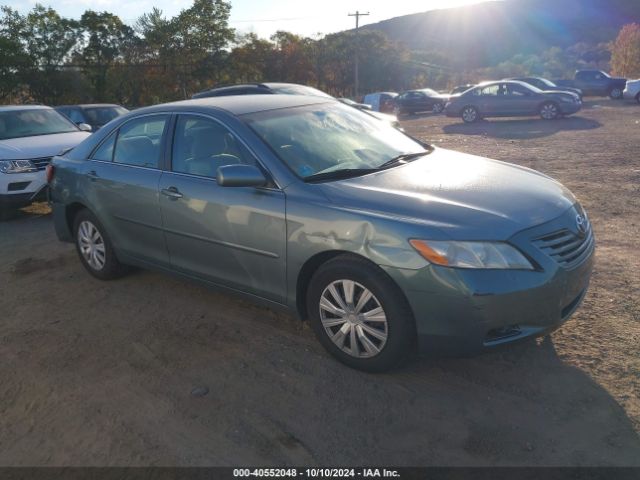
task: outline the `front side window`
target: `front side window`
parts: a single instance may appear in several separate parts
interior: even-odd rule
[[[98,149],[94,151],[90,158],[96,160],[111,162],[113,160],[113,156],[115,141],[117,135],[115,132],[110,135],[110,137],[101,144]]]
[[[256,165],[255,159],[242,143],[223,125],[213,120],[198,116],[190,115],[180,115],[176,124],[172,153],[172,171],[211,178],[215,178],[219,167],[228,165],[241,164]]]
[[[422,145],[391,126],[357,110],[335,102],[316,105],[311,105],[243,115],[243,120],[261,137],[290,169],[303,179],[314,175],[347,170],[376,169],[400,155],[411,154],[426,154],[430,152]]]
[[[53,109],[26,109],[24,110],[11,110],[0,113],[0,140],[64,133],[77,132],[78,128],[65,117]]]
[[[500,86],[499,84],[495,84],[495,85],[488,86],[482,89],[481,94],[481,95],[486,96],[496,96],[499,94],[500,90]]]
[[[115,163],[152,168],[158,168],[161,155],[163,133],[168,119],[168,115],[152,115],[138,118],[130,121],[123,125],[119,130],[114,152],[113,159]]]

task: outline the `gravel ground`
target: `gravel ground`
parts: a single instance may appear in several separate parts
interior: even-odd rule
[[[166,275],[141,271],[115,282],[101,283],[84,272],[73,248],[56,240],[46,206],[36,205],[0,225],[0,465],[326,465],[362,464],[391,465],[640,465],[640,257],[635,250],[640,227],[640,106],[591,99],[579,115],[550,123],[539,120],[493,120],[470,126],[441,116],[410,117],[402,122],[408,131],[437,145],[532,167],[559,179],[579,197],[590,214],[598,241],[597,264],[590,291],[581,309],[564,327],[545,340],[532,341],[471,359],[417,360],[392,374],[370,375],[348,369],[329,358],[307,327],[292,318]]]

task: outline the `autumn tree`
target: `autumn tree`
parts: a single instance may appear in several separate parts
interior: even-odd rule
[[[612,53],[611,64],[612,70],[614,74],[628,77],[640,77],[640,24],[634,23],[623,26],[611,49]]]

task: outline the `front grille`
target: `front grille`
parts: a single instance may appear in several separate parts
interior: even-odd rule
[[[567,268],[571,268],[580,264],[593,252],[594,246],[594,239],[591,227],[589,224],[584,235],[579,235],[569,230],[565,229],[538,238],[533,242],[537,247],[556,261],[561,265]]]
[[[41,157],[43,158],[38,158],[30,159],[32,163],[36,166],[38,170],[44,170],[49,163],[51,162],[52,158],[53,157]]]

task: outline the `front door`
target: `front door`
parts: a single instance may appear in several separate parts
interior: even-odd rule
[[[278,302],[284,302],[286,291],[285,255],[286,249],[285,194],[277,188],[221,187],[216,182],[217,170],[220,166],[234,164],[258,164],[254,156],[230,130],[218,121],[206,116],[183,114],[177,117],[172,147],[171,169],[163,173],[160,183],[160,200],[168,249],[172,266],[185,273]]]

